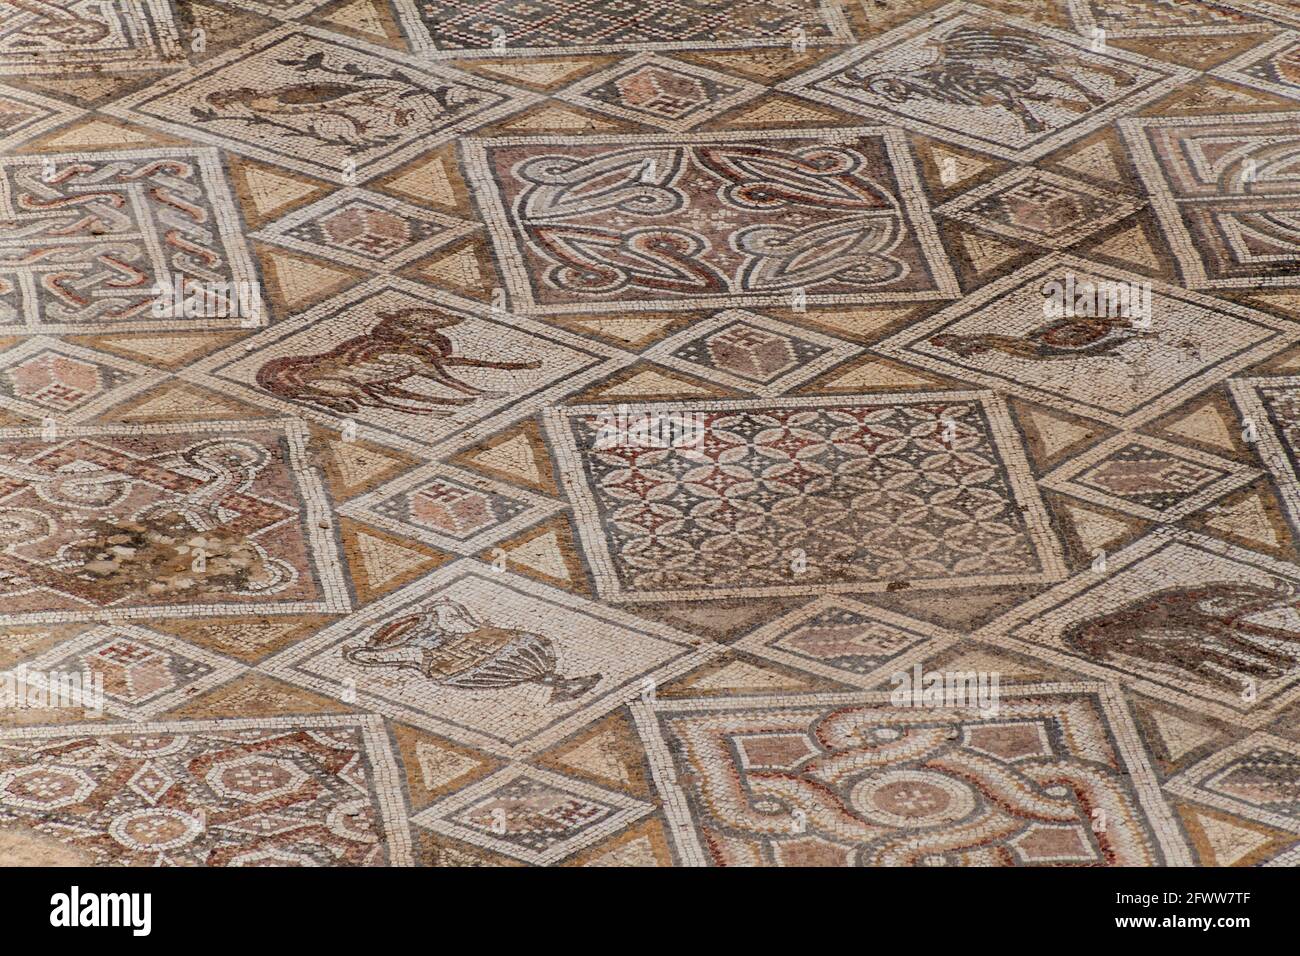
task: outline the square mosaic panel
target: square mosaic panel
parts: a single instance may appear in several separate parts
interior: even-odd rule
[[[111,3],[80,3],[75,0],[17,0],[6,5],[4,22],[0,25],[0,75],[63,74],[75,69],[117,73],[183,66],[186,62],[171,5],[165,0],[117,0]]]
[[[791,132],[608,136],[469,139],[464,145],[470,178],[483,209],[514,307],[527,314],[789,304],[798,296],[808,303],[856,303],[953,298],[958,290],[938,238],[903,137],[895,129],[865,128]]]
[[[1004,688],[998,717],[980,717],[974,708],[913,709],[889,706],[889,693],[826,694],[742,700],[662,700],[633,706],[668,817],[675,851],[684,865],[745,866],[987,866],[1072,865],[1113,866],[1187,865],[1187,854],[1126,711],[1112,689],[1095,683]],[[1092,825],[1097,807],[1106,808],[1106,827]]]
[[[0,217],[7,226],[0,234],[0,334],[21,332],[82,333],[175,329],[179,322],[191,330],[258,327],[266,321],[260,313],[240,314],[238,287],[259,288],[258,280],[217,149],[205,147],[158,148],[0,157]],[[205,317],[158,317],[161,291],[204,288],[210,307]]]
[[[533,94],[407,57],[388,49],[307,26],[286,25],[202,64],[201,68],[177,73],[105,107],[106,113],[344,184],[364,181],[462,133],[533,102]]]
[[[933,392],[823,399],[789,398],[696,403],[652,403],[633,410],[640,416],[689,416],[698,441],[678,447],[608,440],[605,431],[620,413],[619,407],[589,405],[547,410],[547,424],[599,596],[610,601],[697,600],[716,597],[880,591],[904,580],[912,589],[1058,581],[1064,574],[1058,547],[1033,483],[1024,479],[1022,452],[1002,403],[990,392]]]
[[[1145,423],[1236,372],[1277,352],[1300,336],[1296,324],[1263,312],[1071,256],[1049,255],[987,285],[931,318],[916,322],[876,346],[882,353],[925,368],[1117,426],[1130,427]],[[1103,287],[1151,290],[1149,326],[1142,317],[1082,315],[1053,318],[1046,307],[1053,282],[1065,285],[1073,280],[1075,290]]]
[[[1040,485],[1149,520],[1174,521],[1203,509],[1231,491],[1253,480],[1259,473],[1257,469],[1145,435],[1124,433],[1114,436],[1061,466],[1043,479]]]
[[[372,716],[298,716],[124,724],[91,723],[43,728],[0,728],[0,829],[29,828],[63,842],[87,863],[141,866],[325,866],[412,865],[411,844],[396,763],[382,721]]]
[[[84,425],[65,428],[0,428],[0,623],[184,617],[225,613],[293,613],[348,610],[349,604],[323,490],[306,460],[304,428],[299,421],[283,420],[257,423],[202,422],[167,425]]]
[[[854,47],[835,58],[780,84],[781,88],[862,116],[1009,159],[1032,160],[1079,139],[1126,112],[1159,98],[1194,75],[1190,70],[1113,47],[1096,53],[1087,38],[1009,16],[973,4],[957,2]]]
[[[1200,289],[1226,289],[1300,285],[1300,112],[1253,115],[1129,118],[1120,124],[1188,287]]]
[[[651,6],[631,0],[564,0],[560,3],[502,3],[496,0],[396,0],[395,6],[413,48],[424,52],[443,51],[449,56],[478,52],[490,55],[556,53],[706,47],[786,46],[797,38],[810,43],[852,40],[840,8],[815,0],[664,0]]]

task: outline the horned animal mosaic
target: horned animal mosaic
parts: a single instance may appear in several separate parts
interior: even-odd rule
[[[663,0],[653,3],[402,0],[0,0],[0,863],[126,866],[1289,866],[1300,857],[1300,10],[1289,0]]]

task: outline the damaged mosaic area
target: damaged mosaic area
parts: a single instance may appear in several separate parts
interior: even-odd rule
[[[1300,8],[1286,0],[663,0],[657,3],[398,0],[6,0],[0,3],[0,864],[130,866],[1292,866],[1300,860]]]

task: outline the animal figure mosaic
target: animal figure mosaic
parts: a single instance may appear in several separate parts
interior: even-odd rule
[[[193,108],[194,116],[203,121],[238,118],[255,127],[268,127],[293,135],[311,135],[322,141],[360,151],[396,141],[398,134],[379,135],[371,130],[380,121],[402,129],[423,119],[429,122],[470,109],[479,99],[450,83],[427,88],[397,68],[387,73],[371,73],[349,62],[338,68],[326,62],[324,53],[319,51],[299,59],[279,61],[306,75],[302,81],[263,88],[243,87],[211,93],[206,98],[206,108]]]
[[[1019,358],[1034,360],[1072,358],[1112,355],[1120,346],[1136,337],[1152,334],[1135,329],[1132,320],[1102,317],[1059,319],[1021,336],[986,333],[965,335],[957,334],[940,334],[932,337],[929,343],[964,357],[972,356],[991,351],[997,351]]]
[[[1103,661],[1117,653],[1192,673],[1200,679],[1225,688],[1241,687],[1244,677],[1275,679],[1296,668],[1300,655],[1300,627],[1265,622],[1266,615],[1295,611],[1298,603],[1294,585],[1280,585],[1275,589],[1243,583],[1223,582],[1191,587],[1168,588],[1149,594],[1116,610],[1071,625],[1064,634],[1066,644]]]
[[[860,86],[895,104],[920,99],[960,106],[995,107],[1010,111],[1028,132],[1042,132],[1048,125],[1033,113],[1030,104],[1043,103],[1075,113],[1084,113],[1106,104],[1106,98],[1077,77],[1082,74],[1102,75],[1118,86],[1132,86],[1133,76],[1109,64],[1083,59],[1020,30],[993,25],[961,28],[926,42],[936,53],[932,63],[913,70],[877,72],[865,65],[852,69],[839,81],[846,85]],[[1043,88],[1048,81],[1066,87],[1076,95],[1068,96]]]
[[[320,354],[277,358],[263,365],[257,375],[258,385],[281,398],[313,404],[336,411],[355,412],[365,406],[383,408],[411,414],[446,415],[446,410],[431,406],[467,405],[486,392],[451,374],[450,367],[510,370],[537,369],[539,362],[490,361],[455,354],[455,345],[441,330],[463,322],[462,316],[434,309],[415,307],[379,315],[380,320],[367,332],[347,340]],[[471,397],[467,398],[435,396],[401,387],[402,383],[415,376]]]

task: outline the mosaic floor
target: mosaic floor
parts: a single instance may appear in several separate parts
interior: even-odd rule
[[[1300,1],[1252,0],[2,0],[0,31],[0,862],[95,865],[690,866],[703,865],[1300,865]]]

